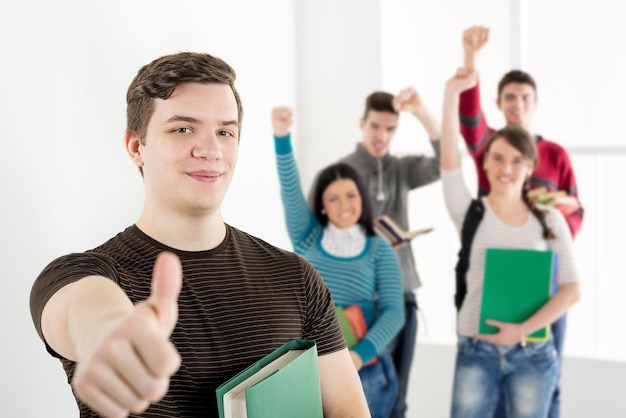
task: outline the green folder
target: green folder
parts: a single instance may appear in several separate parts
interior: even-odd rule
[[[319,418],[323,417],[316,342],[307,340],[292,340],[251,365],[224,383],[216,389],[219,418],[265,418],[288,417]]]
[[[345,313],[342,307],[336,306],[335,308],[339,323],[348,349],[350,350],[356,346],[358,342],[358,340],[353,331],[349,321],[347,318]]]
[[[486,252],[482,302],[479,326],[479,334],[496,334],[499,328],[485,324],[485,319],[492,319],[504,322],[519,323],[531,316],[538,310],[550,299],[552,282],[556,271],[556,255],[551,251],[545,251],[521,249],[488,248]],[[546,341],[549,337],[549,327],[547,326],[534,332],[526,337],[526,341]]]

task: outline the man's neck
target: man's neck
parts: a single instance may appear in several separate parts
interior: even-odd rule
[[[167,246],[184,251],[206,251],[214,248],[223,242],[226,232],[226,228],[219,209],[212,213],[202,216],[197,216],[185,214],[165,214],[161,212],[154,214],[144,208],[136,226],[147,235]]]

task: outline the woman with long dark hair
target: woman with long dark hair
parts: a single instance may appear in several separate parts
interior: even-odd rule
[[[495,132],[486,142],[483,164],[490,186],[490,193],[481,200],[484,213],[472,240],[471,247],[467,249],[469,266],[466,273],[467,292],[460,306],[457,328],[458,344],[452,401],[452,418],[480,418],[493,416],[501,391],[504,393],[509,417],[546,418],[558,372],[557,358],[552,340],[537,342],[527,342],[527,336],[557,320],[579,299],[578,275],[575,267],[571,235],[562,214],[552,207],[534,204],[527,196],[529,179],[537,163],[537,154],[533,138],[521,127],[511,126]],[[520,323],[510,323],[488,319],[486,323],[499,329],[495,334],[478,334],[487,248],[529,249],[542,251],[551,250],[559,256],[556,280],[559,289],[546,303]],[[472,198],[463,178],[458,142],[459,132],[458,105],[460,92],[476,84],[477,76],[473,70],[462,69],[446,83],[442,121],[441,158],[442,176],[446,206],[457,230],[461,233]],[[499,280],[507,280],[504,274]]]
[[[397,382],[392,360],[387,348],[404,323],[404,314],[401,271],[397,257],[390,244],[376,235],[373,229],[372,213],[366,188],[357,171],[348,164],[339,163],[326,167],[317,177],[314,187],[313,212],[309,209],[300,181],[289,134],[293,116],[291,108],[282,107],[273,109],[272,117],[277,164],[287,228],[295,252],[305,258],[316,268],[327,285],[337,306],[347,308],[356,305],[361,309],[368,331],[350,351],[354,364],[359,373],[372,417],[387,418],[393,407],[397,391]]]

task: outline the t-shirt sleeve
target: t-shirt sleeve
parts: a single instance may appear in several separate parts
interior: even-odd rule
[[[573,245],[573,239],[570,233],[569,228],[561,212],[551,207],[541,207],[547,211],[546,220],[556,237],[557,238],[548,240],[549,248],[557,254],[557,283],[560,284],[570,283],[579,281],[575,260]]]
[[[303,338],[316,341],[318,353],[320,356],[338,351],[347,347],[336,315],[335,306],[329,290],[321,277],[312,265],[303,259],[303,268],[306,285],[307,300],[306,307],[306,315]]]
[[[118,274],[112,262],[107,258],[94,253],[73,253],[59,257],[46,266],[36,279],[31,289],[30,300],[30,307],[32,319],[36,329],[41,339],[45,342],[41,326],[41,316],[44,308],[49,299],[59,290],[65,286],[87,276],[96,275],[107,277],[119,282]],[[47,349],[54,355],[50,348]]]

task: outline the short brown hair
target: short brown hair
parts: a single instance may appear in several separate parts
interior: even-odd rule
[[[381,91],[376,91],[367,96],[365,105],[365,109],[363,115],[363,119],[367,119],[369,111],[387,112],[399,115],[393,105],[393,100],[394,96],[389,93]]]
[[[236,74],[232,67],[219,58],[203,53],[182,52],[177,54],[167,55],[156,59],[140,69],[128,88],[127,95],[127,132],[133,132],[137,134],[141,143],[144,144],[148,123],[154,111],[154,98],[167,99],[180,84],[193,82],[200,83],[212,83],[229,85],[234,95],[238,109],[238,129],[241,130],[243,111],[239,95],[234,85]]]
[[[528,84],[532,87],[534,91],[536,97],[537,91],[536,84],[534,79],[527,73],[523,71],[519,70],[512,70],[505,74],[499,82],[498,85],[498,98],[499,100],[503,89],[508,85],[512,83]]]

